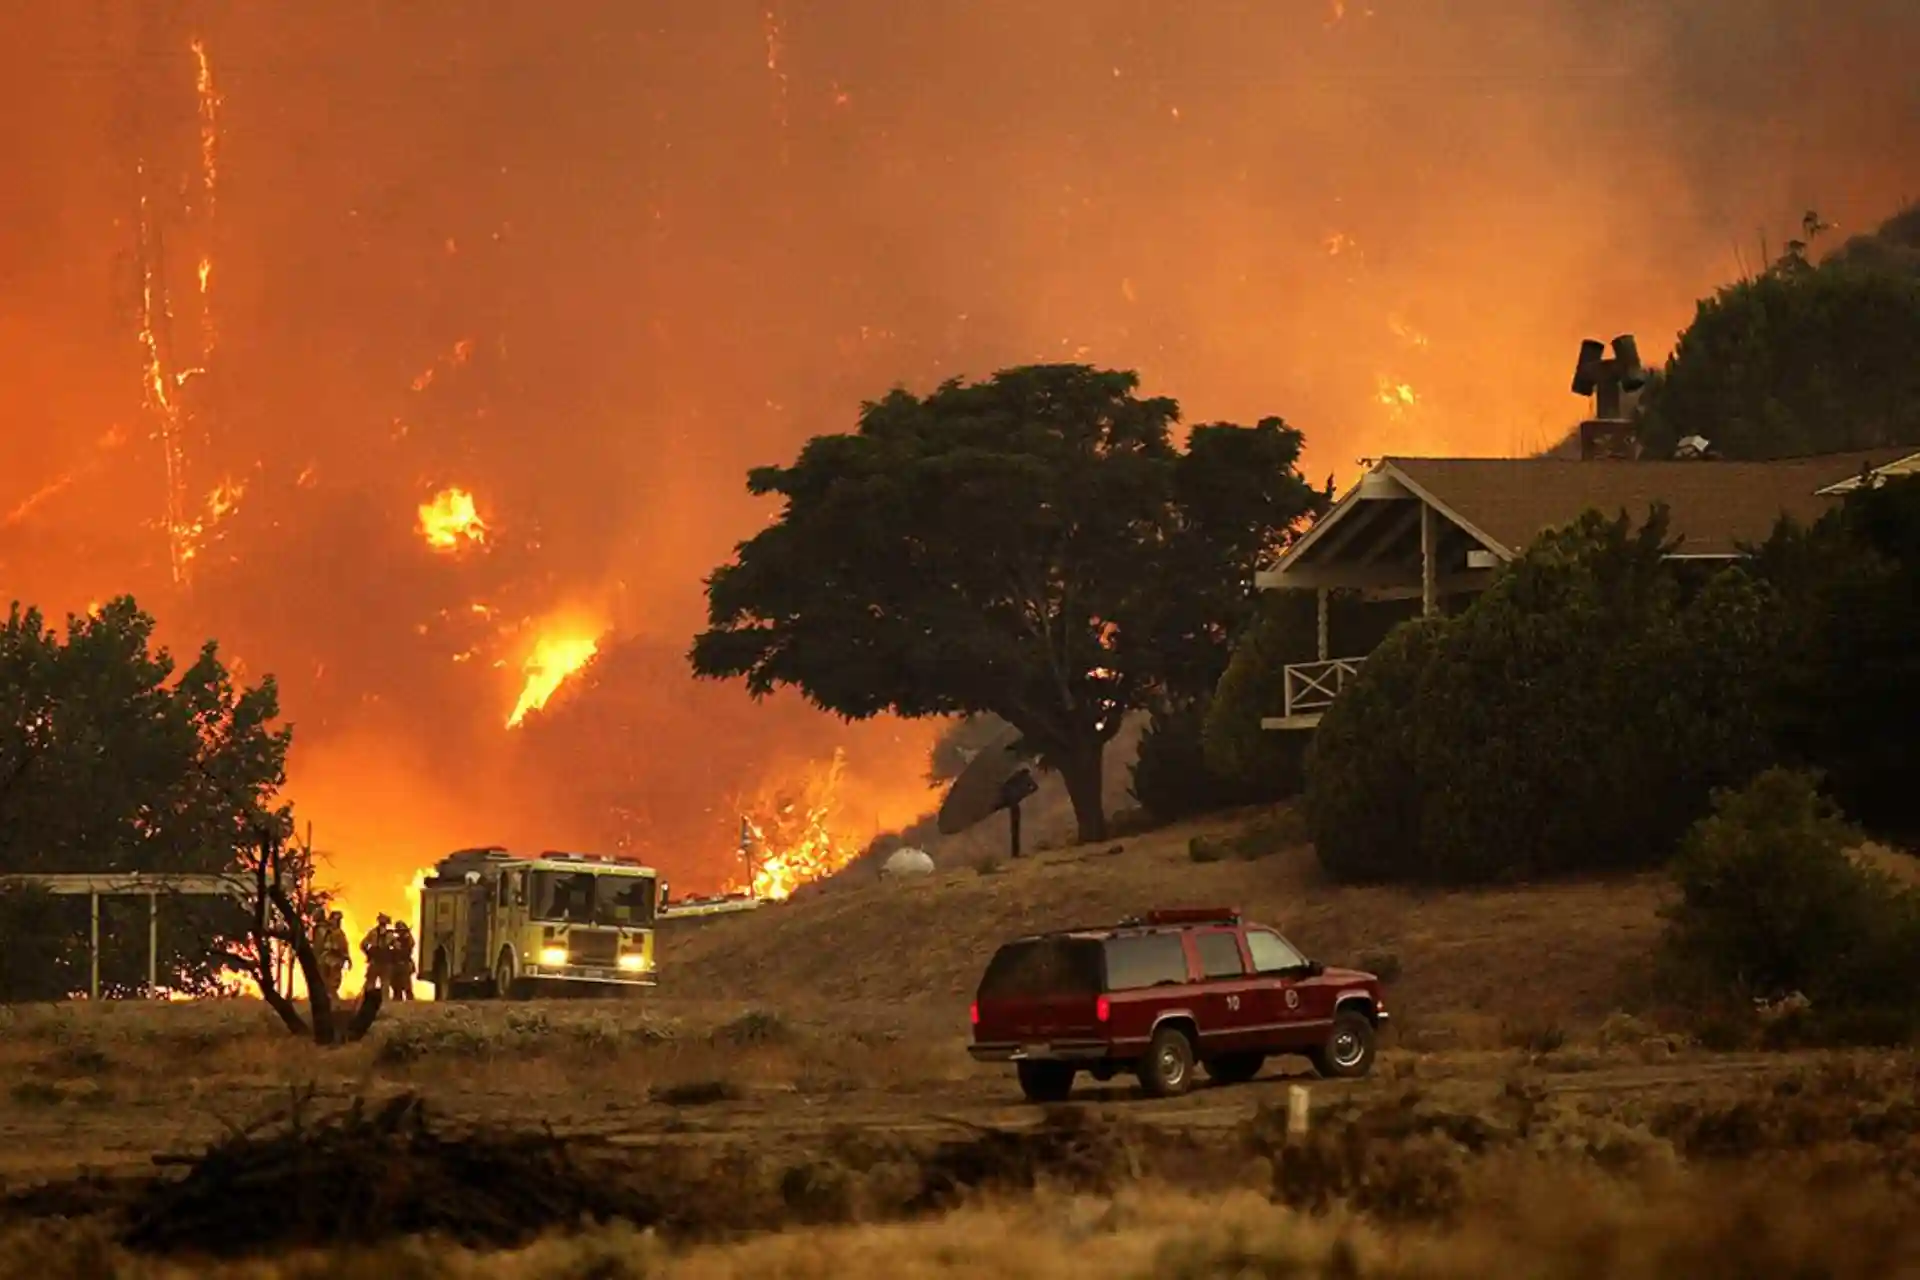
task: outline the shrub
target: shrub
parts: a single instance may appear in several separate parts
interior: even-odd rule
[[[1671,987],[1701,1005],[1739,1003],[1803,993],[1809,1005],[1780,1032],[1840,1040],[1900,1041],[1920,1030],[1920,996],[1911,979],[1920,962],[1920,899],[1884,874],[1855,863],[1847,854],[1859,836],[1819,793],[1812,774],[1771,768],[1742,790],[1717,793],[1712,814],[1691,829],[1673,866],[1681,900],[1667,910],[1661,960]]]
[[[1280,591],[1267,593],[1254,620],[1234,646],[1228,665],[1203,716],[1202,738],[1205,763],[1216,774],[1261,794],[1263,799],[1281,799],[1297,794],[1302,784],[1305,752],[1311,735],[1298,732],[1278,732],[1262,728],[1263,718],[1278,714],[1285,702],[1285,665],[1313,660],[1317,653],[1315,599],[1311,592]]]
[[[1667,561],[1666,512],[1657,507],[1641,527],[1593,513],[1540,539],[1460,615],[1404,625],[1373,655],[1321,721],[1308,762],[1307,818],[1322,862],[1336,878],[1460,884],[1640,866],[1664,860],[1691,822],[1705,811],[1712,787],[1743,782],[1773,759],[1772,741],[1754,690],[1771,682],[1781,615],[1775,594],[1747,573],[1729,569],[1693,592]]]
[[[1760,568],[1790,600],[1792,621],[1784,685],[1777,700],[1782,740],[1796,762],[1820,769],[1827,788],[1851,816],[1875,831],[1908,843],[1920,838],[1920,808],[1912,800],[1909,727],[1920,719],[1920,602],[1920,477],[1907,477],[1856,490],[1809,531],[1783,526],[1760,552]]]
[[[1131,794],[1137,802],[1160,820],[1170,822],[1201,813],[1254,802],[1258,797],[1257,790],[1220,775],[1208,766],[1201,736],[1205,708],[1195,703],[1182,703],[1157,710],[1141,737],[1136,761],[1131,767]]]

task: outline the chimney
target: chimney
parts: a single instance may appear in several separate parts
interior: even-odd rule
[[[1639,443],[1631,422],[1623,419],[1595,419],[1582,422],[1579,427],[1580,457],[1582,461],[1631,461],[1640,458]]]
[[[1581,424],[1579,432],[1582,461],[1638,459],[1640,450],[1632,428],[1632,417],[1640,393],[1650,378],[1639,356],[1635,339],[1629,333],[1617,336],[1612,342],[1613,358],[1604,357],[1608,346],[1595,338],[1583,341],[1577,362],[1572,388],[1575,394],[1596,397],[1595,417]]]

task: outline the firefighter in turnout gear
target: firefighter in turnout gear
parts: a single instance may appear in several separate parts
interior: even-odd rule
[[[413,1001],[413,983],[415,971],[415,943],[409,924],[402,920],[393,927],[387,961],[387,981],[395,1000]]]
[[[344,928],[341,912],[336,910],[329,913],[319,932],[316,944],[323,980],[331,997],[338,998],[345,971],[352,967],[350,942]]]
[[[388,959],[391,948],[392,924],[388,916],[382,912],[377,918],[375,925],[362,940],[360,947],[366,966],[366,987],[369,992],[378,990],[385,994],[388,986]]]

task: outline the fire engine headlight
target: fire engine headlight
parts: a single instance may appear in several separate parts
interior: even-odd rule
[[[618,962],[619,968],[626,971],[635,971],[644,970],[647,966],[647,957],[642,953],[627,953],[620,956]]]
[[[542,949],[539,954],[539,960],[542,965],[558,967],[568,964],[569,955],[566,947],[550,946]]]

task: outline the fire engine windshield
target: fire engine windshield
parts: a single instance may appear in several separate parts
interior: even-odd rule
[[[654,914],[654,881],[649,877],[601,875],[586,871],[570,872],[539,870],[531,873],[530,909],[533,920],[617,927],[639,927],[651,924]]]

